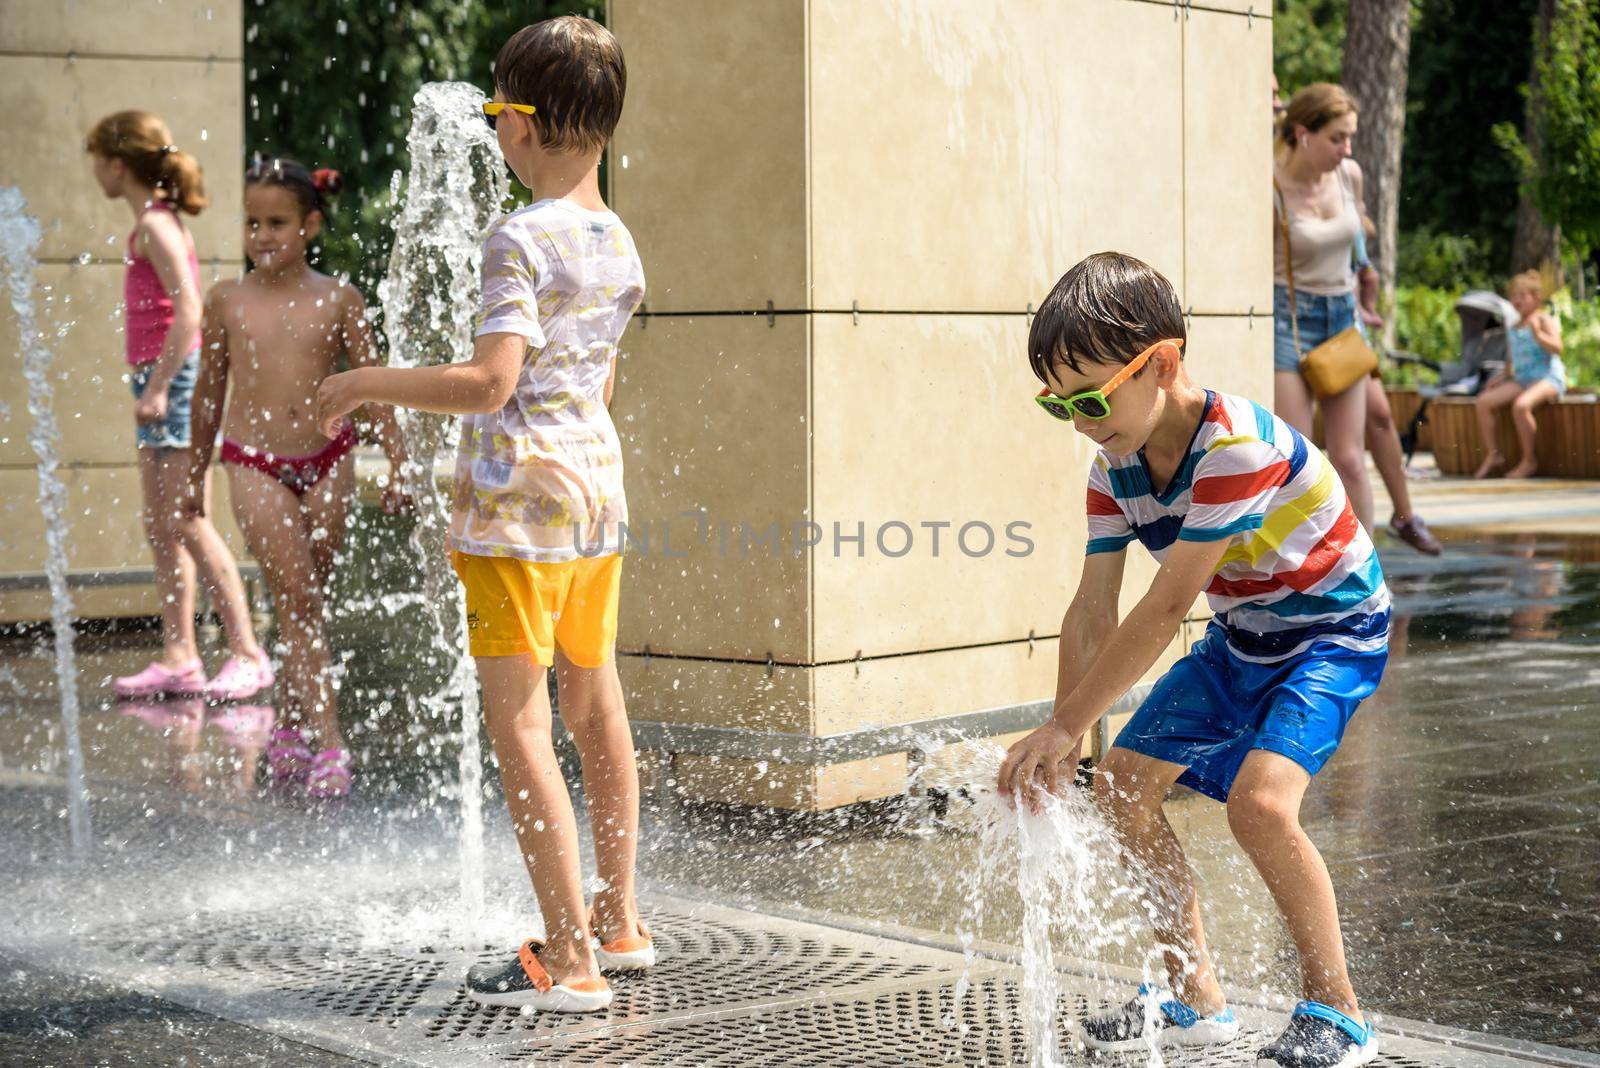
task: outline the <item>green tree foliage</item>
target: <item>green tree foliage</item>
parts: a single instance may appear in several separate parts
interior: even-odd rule
[[[1297,89],[1316,82],[1338,82],[1340,78],[1348,3],[1344,0],[1273,0],[1273,40],[1274,66],[1285,100]]]
[[[1536,0],[1421,0],[1412,36],[1406,138],[1402,161],[1401,225],[1404,230],[1471,238],[1495,266],[1509,263],[1518,197],[1518,175],[1515,165],[1495,143],[1493,129],[1499,122],[1521,124],[1526,103],[1521,91],[1531,72],[1531,39]]]
[[[1532,201],[1548,224],[1559,226],[1565,240],[1584,255],[1600,247],[1600,0],[1558,0],[1549,36],[1536,60],[1544,96],[1541,122],[1542,158],[1536,160],[1514,123],[1502,123],[1495,128],[1496,139],[1515,162],[1529,188]]]
[[[245,9],[246,155],[288,155],[310,166],[340,169],[346,182],[317,259],[322,270],[347,273],[370,297],[385,271],[391,235],[388,229],[390,178],[406,166],[405,143],[413,94],[424,81],[460,79],[491,89],[491,64],[503,41],[522,25],[574,11],[599,18],[601,4],[576,0],[498,0],[493,4],[456,0],[334,0],[316,4],[295,0],[247,0]]]

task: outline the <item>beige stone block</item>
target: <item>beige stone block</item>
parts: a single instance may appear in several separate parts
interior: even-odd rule
[[[611,203],[633,229],[650,283],[647,304],[652,311],[764,309],[770,300],[779,308],[807,307],[807,262],[805,5],[788,0],[700,0],[689,18],[679,5],[636,0],[612,0],[608,7],[609,25],[626,51],[629,70],[629,99],[610,152]]]
[[[149,569],[150,563],[141,521],[141,497],[137,471],[131,467],[110,468],[65,468],[60,473],[68,493],[68,567],[72,572]],[[31,468],[0,469],[0,556],[0,574],[43,573],[47,546],[36,472]]]
[[[242,55],[242,4],[233,0],[163,0],[154,4],[130,4],[122,0],[0,0],[0,52],[37,52],[55,54],[184,57],[241,59]]]
[[[913,310],[1021,310],[1040,301],[1064,270],[1090,252],[1114,248],[1145,259],[1183,287],[1181,27],[1170,7],[1100,0],[1022,0],[1007,4],[1002,18],[986,0],[861,4],[850,0],[816,0],[810,5],[811,197],[814,307]]]
[[[618,666],[630,718],[640,721],[741,728],[751,730],[810,734],[813,728],[812,693],[814,669],[776,666],[769,671],[765,665],[622,654],[618,658]]]
[[[869,759],[822,766],[816,769],[816,809],[826,810],[854,803],[901,795],[906,792],[909,778],[908,760],[905,753],[892,753]]]
[[[73,619],[111,619],[156,616],[160,611],[160,596],[154,584],[142,583],[124,586],[74,588],[71,595]],[[0,591],[0,623],[36,622],[50,619],[52,610],[51,595],[47,589]]]
[[[927,652],[845,664],[830,664],[814,668],[816,734],[829,735],[871,727],[905,724],[1050,699],[1054,696],[1059,642],[1053,635],[1030,644],[1026,641]]]
[[[763,317],[669,317],[628,333],[613,406],[625,453],[631,525],[652,536],[648,551],[638,545],[626,565],[619,638],[625,649],[685,655],[796,663],[809,661],[809,559],[794,552],[793,529],[807,519],[808,429],[808,320],[786,315],[770,327]],[[776,524],[782,542],[761,541]]]
[[[1272,58],[1272,23],[1202,10],[1185,12],[1183,69],[1185,306],[1200,312],[1244,312],[1251,308],[1270,316],[1272,301],[1271,131],[1268,90]]]
[[[1025,362],[1025,316],[876,316],[816,316],[813,364],[814,421],[813,480],[817,520],[829,533],[815,556],[815,659],[825,661],[1008,640],[1057,632],[1084,540],[1083,490],[1093,443],[1039,411],[1030,398],[1039,388]],[[835,531],[846,537],[865,532],[861,545],[835,537]]]
[[[85,618],[138,615],[155,602],[143,584],[153,565],[142,521],[142,501],[138,470],[131,466],[62,468],[60,473],[68,495],[67,557],[69,575],[131,572],[140,575],[139,581],[114,589],[74,588],[77,614]],[[36,471],[31,467],[0,468],[0,575],[41,575],[45,572],[46,539]],[[218,531],[241,562],[249,563],[247,547],[232,517],[225,478],[215,479],[211,514]],[[46,618],[50,612],[47,598],[37,616],[23,614],[40,606],[21,595],[0,613],[8,618]]]
[[[44,264],[37,269],[36,312],[38,326],[52,355],[54,410],[60,435],[59,456],[64,463],[127,464],[134,459],[133,399],[129,388],[121,305],[124,267],[106,263],[66,264]],[[27,410],[28,381],[19,373],[0,378],[0,401],[12,414],[0,432],[0,464],[32,464],[36,458],[27,436],[32,422]],[[0,352],[19,351],[16,319],[7,313],[0,317]],[[207,288],[221,277],[237,275],[242,265],[213,263],[201,265],[202,286]]]
[[[806,811],[818,811],[905,793],[908,777],[906,754],[889,754],[871,759],[824,766],[796,765],[685,753],[673,758],[677,789],[687,798],[721,804],[748,805]]]
[[[106,200],[94,178],[84,139],[93,123],[105,115],[126,108],[141,108],[161,116],[170,126],[177,145],[196,156],[204,170],[210,205],[199,217],[184,216],[192,230],[201,259],[239,259],[241,247],[243,85],[240,63],[175,60],[101,59],[0,55],[0,114],[18,117],[6,127],[8,165],[2,181],[19,186],[45,231],[41,259],[67,260],[81,256],[121,263],[133,221],[125,202]]]
[[[1200,385],[1254,400],[1270,410],[1273,402],[1272,389],[1273,323],[1269,314],[1264,316],[1195,316],[1189,320],[1185,360],[1191,378]]]

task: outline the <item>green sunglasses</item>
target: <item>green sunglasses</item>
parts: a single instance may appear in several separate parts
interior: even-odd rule
[[[1140,370],[1152,355],[1165,344],[1180,348],[1184,343],[1182,339],[1163,339],[1148,347],[1120,370],[1103,387],[1078,393],[1066,398],[1054,395],[1047,386],[1034,398],[1041,408],[1057,419],[1070,422],[1076,414],[1097,422],[1111,415],[1109,395]]]

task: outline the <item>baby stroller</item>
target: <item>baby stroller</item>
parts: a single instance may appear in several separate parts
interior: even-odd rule
[[[1421,404],[1400,437],[1407,465],[1412,458],[1421,428],[1427,421],[1428,408],[1432,400],[1442,395],[1475,396],[1504,367],[1508,359],[1507,331],[1519,324],[1520,316],[1508,300],[1490,291],[1472,291],[1463,295],[1454,306],[1461,325],[1461,358],[1457,361],[1436,362],[1405,352],[1390,352],[1390,357],[1400,363],[1414,363],[1434,371],[1438,376],[1437,386],[1419,388]]]

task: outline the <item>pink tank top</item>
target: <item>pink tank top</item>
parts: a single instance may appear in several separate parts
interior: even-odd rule
[[[138,224],[129,239],[124,295],[125,315],[126,356],[128,364],[136,366],[155,362],[160,356],[174,317],[173,304],[153,264],[135,251],[135,242],[139,231]],[[191,242],[188,254],[190,272],[199,293],[199,274],[197,254]],[[198,330],[187,348],[192,351],[201,345]],[[149,210],[160,208],[172,210],[165,202],[159,202]]]

